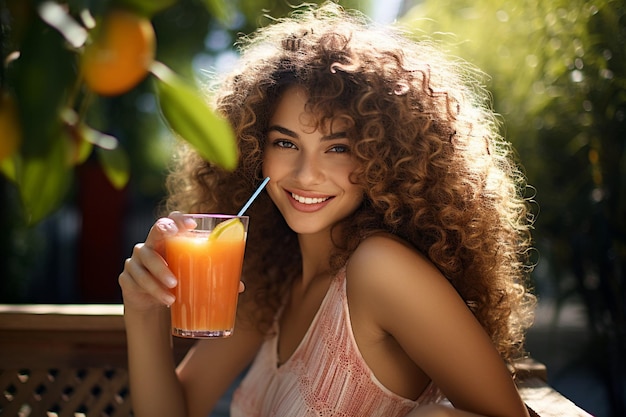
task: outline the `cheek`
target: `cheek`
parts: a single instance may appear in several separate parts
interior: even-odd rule
[[[365,198],[364,192],[361,190],[356,190],[353,195],[353,205],[355,211],[358,207],[360,207]]]
[[[264,177],[268,176],[273,180],[277,181],[285,177],[289,176],[293,166],[293,158],[290,158],[279,152],[270,152],[265,152],[262,162],[262,170]]]
[[[350,164],[345,164],[336,168],[334,174],[334,178],[341,178],[344,188],[353,187],[357,187],[353,182],[354,176],[353,174],[357,167],[352,163],[348,163]]]
[[[347,181],[345,186],[351,196],[351,197],[354,202],[355,206],[360,206],[362,202],[366,199],[366,191],[363,187],[352,182],[353,177],[352,176],[352,172],[351,170],[347,177]]]
[[[266,186],[266,191],[268,195],[274,204],[276,204],[276,196],[278,192],[276,188],[274,186],[270,186],[270,184],[268,184],[267,188]]]

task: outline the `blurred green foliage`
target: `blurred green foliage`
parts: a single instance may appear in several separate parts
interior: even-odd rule
[[[15,182],[20,194],[27,223],[36,224],[56,209],[64,200],[70,188],[74,168],[95,153],[112,184],[117,188],[125,187],[130,176],[130,158],[113,129],[117,123],[105,107],[112,102],[108,97],[100,97],[85,84],[81,74],[82,56],[90,44],[97,42],[98,29],[111,9],[125,9],[149,19],[175,6],[176,1],[120,0],[105,2],[72,1],[63,4],[51,1],[28,2],[13,0],[7,3],[5,19],[12,19],[3,29],[4,63],[0,88],[5,95],[11,96],[18,110],[17,132],[21,145],[18,152],[0,161],[0,167],[7,178]],[[153,92],[149,76],[141,87],[130,87],[146,94],[152,94],[161,108],[176,108],[178,116],[170,120],[171,111],[158,113],[179,137],[190,142],[213,162],[232,170],[237,157],[234,147],[234,136],[228,125],[215,117],[211,126],[198,125],[205,115],[213,112],[199,95],[192,80],[184,81],[168,69],[170,76],[157,78],[160,88]],[[225,21],[231,17],[220,0],[206,0],[195,7],[202,7],[206,22],[214,15]],[[194,32],[178,31],[188,35],[180,41],[189,48],[199,44],[190,39]],[[156,61],[153,67],[166,68],[166,64]],[[216,148],[228,150],[224,152],[215,152]],[[106,53],[116,54],[114,49]]]
[[[571,269],[577,265],[586,270],[582,285],[596,287],[604,280],[614,289],[610,306],[623,309],[611,312],[615,320],[623,319],[625,293],[622,278],[626,264],[626,170],[624,148],[626,137],[626,9],[623,2],[608,0],[543,2],[536,0],[517,2],[448,0],[444,1],[426,1],[405,15],[402,22],[426,33],[437,33],[453,52],[471,61],[492,78],[485,78],[487,88],[493,93],[495,109],[503,116],[506,137],[513,142],[526,169],[530,184],[536,188],[536,201],[539,207],[535,233],[542,256],[547,258],[552,278],[579,274]],[[576,244],[585,244],[586,250],[577,250]]]
[[[626,413],[624,377],[626,373],[623,356],[626,351],[626,16],[626,4],[620,0],[556,0],[548,2],[539,0],[508,1],[492,0],[426,0],[406,13],[401,21],[419,34],[436,33],[436,37],[455,54],[468,60],[486,73],[485,84],[492,93],[494,107],[502,116],[506,136],[516,147],[534,193],[536,219],[534,235],[539,256],[535,278],[539,292],[554,287],[556,301],[561,302],[572,295],[578,297],[586,306],[591,331],[602,347],[595,359],[612,383],[611,397],[616,416]]]

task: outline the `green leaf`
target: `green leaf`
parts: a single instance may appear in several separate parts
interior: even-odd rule
[[[69,148],[68,155],[68,160],[71,165],[79,165],[85,162],[92,152],[93,146],[103,142],[117,146],[117,139],[110,137],[92,129],[81,121],[77,113],[71,109],[67,108],[62,110],[60,115],[63,122],[65,131],[68,137]]]
[[[91,154],[93,149],[93,144],[87,140],[80,140],[76,145],[74,156],[75,157],[74,162],[75,165],[79,165],[85,162]]]
[[[150,69],[156,77],[158,99],[162,115],[172,131],[191,144],[203,158],[228,170],[234,170],[238,161],[238,152],[234,132],[227,120],[217,115],[193,87],[188,84],[163,64],[157,63]]]
[[[96,150],[97,155],[105,174],[113,186],[118,190],[124,188],[127,184],[130,177],[130,163],[128,155],[120,146],[110,149],[106,149],[101,147],[97,147]]]
[[[55,140],[47,154],[40,156],[26,157],[17,163],[17,180],[29,225],[34,225],[55,210],[63,201],[69,189],[72,177],[72,172],[67,165],[67,140]]]
[[[178,2],[178,0],[115,0],[113,5],[124,7],[135,11],[147,17],[152,17],[153,15],[166,9]]]
[[[12,85],[16,95],[23,137],[21,151],[24,158],[43,159],[55,141],[59,139],[58,133],[61,123],[59,112],[67,98],[68,92],[74,83],[76,76],[75,54],[66,47],[66,39],[37,17],[29,26],[20,47],[20,56],[7,68],[7,84]]]
[[[18,156],[11,157],[7,157],[0,161],[0,172],[8,179],[12,181],[16,181],[16,163],[15,161]]]

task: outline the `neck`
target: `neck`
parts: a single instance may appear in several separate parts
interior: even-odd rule
[[[330,269],[330,253],[334,246],[332,243],[331,235],[329,231],[328,233],[323,233],[299,235],[298,238],[302,255],[302,284],[306,287],[317,277],[326,275]]]

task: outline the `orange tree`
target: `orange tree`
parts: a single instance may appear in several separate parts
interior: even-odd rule
[[[207,158],[226,167],[232,166],[236,157],[230,130],[199,97],[191,63],[195,54],[206,50],[205,41],[210,30],[250,30],[249,19],[235,19],[238,15],[222,0],[7,0],[0,2],[0,228],[0,297],[2,302],[52,302],[83,301],[84,290],[74,290],[80,280],[99,281],[82,266],[94,262],[92,242],[97,241],[106,248],[91,269],[96,269],[112,283],[120,267],[127,222],[143,209],[150,218],[155,203],[161,198],[163,178],[174,134],[192,143]],[[97,235],[89,227],[95,215],[103,222],[107,236]],[[113,92],[110,86],[124,80],[124,85]]]
[[[232,18],[221,0],[5,0],[0,3],[0,43],[1,47],[0,84],[0,129],[0,253],[0,297],[3,302],[113,302],[117,300],[116,277],[122,263],[127,225],[138,208],[159,198],[166,157],[174,135],[190,142],[207,158],[227,168],[235,163],[234,142],[229,128],[199,97],[189,62],[194,52],[203,48],[210,21],[227,26]],[[101,90],[101,83],[125,80],[126,84],[115,92]],[[103,67],[116,77],[99,76],[95,82],[90,77]]]
[[[131,162],[127,152],[114,133],[101,131],[108,124],[102,108],[111,103],[101,98],[132,94],[141,83],[149,85],[156,98],[162,119],[178,137],[191,143],[207,159],[231,170],[236,163],[236,148],[230,127],[209,108],[192,83],[155,58],[157,41],[152,19],[158,14],[174,6],[177,0],[157,0],[71,1],[67,2],[8,0],[7,7],[11,30],[4,30],[3,68],[0,88],[2,93],[0,120],[10,134],[4,135],[0,164],[1,172],[17,186],[27,222],[34,225],[62,204],[70,188],[75,167],[91,157],[97,158],[114,187],[121,188],[128,182]],[[225,9],[220,0],[205,0],[202,4],[210,14],[226,19]]]

